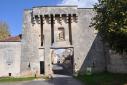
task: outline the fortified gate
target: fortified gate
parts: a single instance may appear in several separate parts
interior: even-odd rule
[[[32,9],[28,9],[24,10],[23,26],[23,30],[21,35],[15,36],[10,36],[6,39],[4,40],[0,40],[0,77],[5,76],[38,76],[45,75],[47,76],[55,74],[68,75],[72,75],[76,73],[80,73],[81,74],[85,72],[91,71],[92,72],[100,72],[107,71],[116,73],[126,73],[127,69],[126,54],[119,54],[109,48],[108,47],[108,46],[103,43],[102,39],[97,32],[93,27],[89,27],[92,21],[91,19],[95,16],[96,13],[90,8],[79,8],[76,6],[41,6],[39,7],[33,7]]]
[[[94,29],[89,27],[90,23],[91,23],[91,19],[94,15],[93,9],[89,9],[77,8],[77,6],[54,6],[48,7],[44,6],[42,7],[34,7],[31,9],[26,9],[24,13],[24,21],[22,38],[21,67],[21,72],[24,73],[31,71],[40,74],[50,75],[54,73],[63,73],[56,70],[57,68],[61,69],[60,68],[61,65],[63,69],[64,68],[65,73],[69,72],[67,73],[73,74],[76,72],[82,72],[86,70],[88,68],[92,68],[94,64],[97,67],[93,69],[96,71],[102,71],[104,68],[104,64],[105,64],[102,56],[100,55],[103,55],[103,46],[101,42],[99,42],[99,44],[96,44],[95,48],[91,48],[92,45],[95,40],[96,36],[96,33],[94,33]],[[62,54],[60,55],[57,54],[56,51],[59,53],[58,49],[59,50],[63,50]],[[101,49],[95,49],[97,45],[99,45]],[[90,50],[92,54],[88,54],[89,52]],[[98,62],[96,64],[96,61],[100,61]],[[95,57],[98,56],[97,58]]]

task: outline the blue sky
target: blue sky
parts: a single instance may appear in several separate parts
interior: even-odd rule
[[[55,5],[78,5],[80,7],[92,7],[92,4],[96,2],[98,0],[0,0],[0,21],[4,21],[9,25],[10,31],[12,35],[17,35],[21,33],[22,33],[22,27],[23,17],[23,13],[24,9],[32,8],[34,6],[39,6],[48,5],[46,6]]]

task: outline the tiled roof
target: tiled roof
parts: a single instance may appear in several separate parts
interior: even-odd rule
[[[0,40],[0,42],[20,42],[22,37],[21,33],[20,35],[14,36],[10,36],[7,38],[3,40]]]

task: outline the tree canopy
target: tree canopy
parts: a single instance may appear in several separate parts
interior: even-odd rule
[[[2,40],[6,38],[10,35],[9,28],[7,23],[1,21],[0,24],[0,40]]]
[[[94,26],[99,32],[103,38],[104,40],[105,41],[109,43],[110,47],[118,52],[123,52],[123,51],[127,52],[127,0],[99,0],[99,3],[94,6],[94,10],[95,10],[97,14],[96,15],[93,19],[94,23],[93,21],[92,26]]]

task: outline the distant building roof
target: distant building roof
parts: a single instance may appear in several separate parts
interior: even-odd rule
[[[21,33],[20,35],[14,36],[10,36],[7,38],[3,40],[0,40],[0,42],[20,42],[22,38],[22,37]]]

